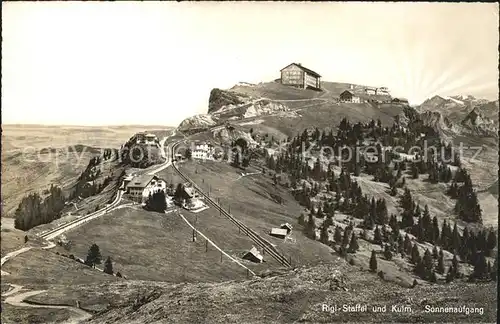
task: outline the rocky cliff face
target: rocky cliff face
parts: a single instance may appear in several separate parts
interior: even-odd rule
[[[235,106],[243,104],[249,101],[251,99],[244,94],[239,93],[227,90],[223,90],[215,88],[210,92],[208,113],[212,113],[217,111],[226,106]]]
[[[498,136],[498,118],[494,120],[488,117],[482,112],[480,108],[474,108],[464,119],[461,124],[466,128],[478,134],[486,136]]]
[[[472,96],[455,96],[451,97],[435,96],[421,103],[417,109],[421,114],[422,118],[428,125],[440,130],[449,130],[456,134],[485,136],[492,137],[498,137],[498,101],[490,101],[483,99],[478,99]]]
[[[217,124],[217,121],[212,115],[208,114],[200,114],[184,119],[178,127],[178,131],[182,131],[199,130],[206,129]]]

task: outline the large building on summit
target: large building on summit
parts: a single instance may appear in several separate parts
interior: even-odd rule
[[[296,87],[304,89],[308,88],[317,89],[321,89],[321,77],[318,73],[303,66],[299,63],[292,63],[280,70],[281,74],[281,82],[283,85],[287,85]]]

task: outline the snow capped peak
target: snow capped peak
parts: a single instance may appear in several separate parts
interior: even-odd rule
[[[443,96],[441,97],[447,100],[449,100],[461,105],[464,105],[464,102],[460,100],[454,99],[456,98],[445,96]]]

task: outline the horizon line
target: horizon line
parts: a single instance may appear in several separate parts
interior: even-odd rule
[[[4,123],[2,122],[1,126],[34,126],[55,127],[53,126],[62,127],[115,127],[113,128],[120,127],[133,127],[164,128],[166,127],[171,128],[177,128],[177,126],[166,125],[144,124],[111,124],[95,125],[73,124],[53,124],[31,123]]]

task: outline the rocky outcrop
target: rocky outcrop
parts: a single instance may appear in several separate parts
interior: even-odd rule
[[[479,108],[474,108],[464,119],[461,124],[466,128],[480,135],[487,136],[498,137],[498,119],[494,120],[489,118],[483,114]]]
[[[218,128],[212,131],[212,135],[214,139],[220,143],[228,145],[232,142],[238,139],[244,139],[249,147],[257,146],[257,143],[251,136],[248,132],[236,129],[232,127],[221,127],[223,128]]]
[[[212,113],[217,111],[221,109],[222,107],[231,105],[235,106],[240,105],[245,103],[249,100],[248,96],[231,91],[223,90],[215,88],[210,92],[208,113]]]
[[[208,128],[216,125],[217,121],[212,115],[208,114],[200,114],[187,118],[181,122],[177,129],[180,131],[184,131],[199,130],[208,129]]]
[[[289,111],[288,107],[281,103],[263,99],[254,102],[249,106],[247,108],[243,115],[244,118],[253,117],[257,116],[270,114],[278,112]]]

